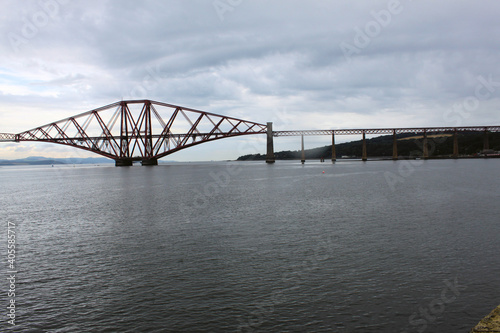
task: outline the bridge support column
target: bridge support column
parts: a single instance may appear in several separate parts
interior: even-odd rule
[[[116,160],[115,161],[115,166],[119,167],[124,166],[131,166],[133,165],[133,161],[131,160],[127,160],[121,159],[123,160],[118,159]]]
[[[484,131],[483,149],[484,150],[488,150],[489,148],[489,142],[488,131],[486,128]]]
[[[266,163],[275,163],[274,147],[273,140],[273,135],[272,122],[268,122],[267,125],[267,150]]]
[[[304,135],[301,135],[301,163],[304,164],[305,162],[305,158],[304,141]]]
[[[428,159],[429,156],[428,151],[428,147],[427,132],[428,131],[424,130],[423,139],[423,157],[424,159]]]
[[[397,139],[396,130],[393,130],[393,154],[392,159],[394,160],[398,160],[398,154]]]
[[[144,166],[153,166],[158,165],[158,159],[154,159],[154,158],[152,159],[146,159],[141,161],[141,165]]]
[[[458,158],[459,153],[458,144],[458,138],[457,129],[455,128],[453,136],[453,158]]]
[[[331,157],[332,162],[335,162],[336,161],[336,157],[335,142],[335,134],[333,130],[332,132],[332,159]]]
[[[366,135],[364,130],[363,129],[362,140],[362,161],[367,161],[367,156],[366,139]]]

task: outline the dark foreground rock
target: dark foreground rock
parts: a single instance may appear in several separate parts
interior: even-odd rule
[[[500,332],[500,305],[495,309],[488,315],[481,320],[475,328],[470,331],[470,333],[489,332],[489,333],[494,332]]]

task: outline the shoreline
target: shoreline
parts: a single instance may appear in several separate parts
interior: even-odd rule
[[[500,332],[500,305],[499,305],[490,313],[481,320],[469,333],[487,333]]]
[[[425,158],[417,156],[416,157],[408,156],[399,156],[398,159],[394,159],[388,156],[380,157],[368,157],[367,161],[387,161],[410,160],[446,160],[469,159],[491,159],[500,158],[500,155],[495,155],[493,156],[461,156],[457,157],[447,156],[434,156]],[[333,162],[340,161],[362,161],[361,157],[352,157],[347,158],[338,158]],[[241,160],[239,159],[233,160],[237,162],[256,161],[266,161],[265,156],[261,154],[264,158],[253,159],[249,159]],[[276,158],[275,161],[301,161],[301,158],[287,159],[282,159]],[[306,159],[306,161],[321,161],[321,158],[309,158],[311,159]],[[331,158],[324,158],[322,162],[331,161]]]

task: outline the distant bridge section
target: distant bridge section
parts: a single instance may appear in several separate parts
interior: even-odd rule
[[[460,132],[473,131],[479,132],[483,131],[492,132],[500,132],[500,126],[473,126],[469,127],[432,127],[400,128],[367,129],[346,129],[324,130],[306,130],[284,131],[273,131],[273,137],[292,136],[298,136],[333,135],[331,134],[340,135],[358,135],[367,134],[384,135],[396,133],[396,134],[409,133],[443,133],[445,132],[452,133],[456,131]]]
[[[275,159],[272,139],[273,137],[302,136],[302,163],[305,163],[304,136],[327,135],[332,135],[332,161],[336,161],[335,142],[335,135],[362,135],[362,160],[367,161],[366,135],[393,135],[393,159],[398,160],[397,139],[397,134],[410,133],[423,134],[423,158],[429,158],[427,138],[428,134],[437,133],[441,134],[445,133],[449,133],[453,135],[454,141],[453,157],[458,158],[458,141],[457,132],[484,132],[484,140],[483,149],[489,149],[488,136],[488,132],[500,132],[500,126],[479,126],[457,127],[426,127],[404,128],[361,129],[346,129],[324,130],[306,130],[284,131],[272,131],[272,123],[268,123],[268,134],[267,155],[266,162],[270,163],[274,163]]]

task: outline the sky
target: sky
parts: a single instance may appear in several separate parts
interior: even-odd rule
[[[17,133],[121,100],[149,99],[262,123],[272,121],[275,130],[499,125],[500,89],[500,2],[492,0],[474,1],[389,0],[353,1],[190,0],[140,1],[0,0],[0,133]],[[265,136],[248,136],[220,140],[204,144],[170,155],[166,159],[184,161],[233,159],[247,153],[265,153]],[[33,156],[60,157],[99,157],[83,150],[53,144],[23,142],[19,143],[0,143],[0,159],[12,159]],[[275,150],[300,149],[300,137],[283,138],[275,138]],[[306,148],[329,145],[331,137],[306,137]],[[355,137],[338,137],[337,143],[359,139]]]

